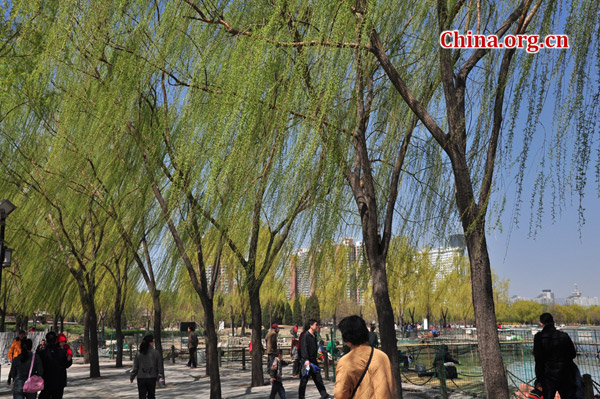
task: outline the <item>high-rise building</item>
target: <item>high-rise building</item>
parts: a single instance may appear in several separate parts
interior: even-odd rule
[[[297,250],[296,254],[292,258],[290,262],[290,287],[289,298],[293,299],[298,295],[310,296],[312,284],[312,274],[310,266],[310,257],[308,248],[302,248]]]
[[[347,251],[347,276],[348,280],[347,284],[346,293],[348,298],[354,301],[359,305],[364,305],[364,287],[360,284],[359,273],[361,268],[366,260],[363,249],[363,245],[361,241],[357,241],[355,242],[353,238],[343,238],[341,243],[338,247],[338,250],[342,249]]]
[[[433,281],[434,289],[438,281],[442,280],[446,276],[452,272],[455,265],[455,261],[456,257],[465,253],[466,243],[463,235],[459,234],[449,236],[446,246],[431,249],[429,252],[429,257],[430,261],[437,271],[435,280]]]
[[[574,305],[572,304],[583,306],[596,306],[600,304],[598,297],[586,297],[582,295],[578,288],[577,284],[574,284],[574,290],[568,298],[566,298],[565,303],[567,305]]]
[[[539,295],[534,299],[534,301],[544,305],[552,305],[555,303],[555,299],[554,294],[550,289],[543,289]]]
[[[233,287],[234,281],[227,278],[226,275],[226,265],[221,265],[218,275],[217,274],[216,290],[225,294],[228,294],[233,291]],[[213,265],[208,265],[205,270],[207,282],[210,286],[212,278]]]
[[[290,282],[287,297],[293,299],[298,295],[309,296],[313,293],[316,287],[313,271],[314,267],[310,264],[319,258],[313,255],[308,248],[302,248],[297,250],[295,254],[290,260]],[[341,250],[344,251],[347,259],[347,271],[345,276],[348,280],[346,291],[348,298],[355,300],[359,304],[364,304],[364,288],[358,283],[359,277],[359,267],[364,264],[365,258],[362,246],[362,242],[356,241],[352,238],[342,238],[341,243],[336,246],[336,253]]]

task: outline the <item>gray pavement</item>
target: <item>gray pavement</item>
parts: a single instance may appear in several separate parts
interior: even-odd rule
[[[101,360],[101,378],[89,379],[89,366],[81,364],[78,358],[76,363],[68,370],[68,385],[65,391],[64,399],[75,398],[105,399],[110,398],[137,398],[137,390],[136,383],[130,383],[129,378],[130,361],[125,362],[124,367],[119,369],[115,368],[114,361]],[[204,375],[204,367],[193,369],[186,368],[184,362],[173,364],[165,362],[166,388],[157,389],[157,398],[209,398],[210,386],[209,378]],[[253,399],[265,399],[269,397],[270,386],[250,387],[250,370],[243,371],[240,367],[224,366],[221,370],[222,397],[228,399],[240,398]],[[419,387],[404,385],[404,399],[433,398],[439,398],[439,393]],[[291,377],[290,370],[283,369],[288,373],[284,375],[284,385],[288,399],[297,399],[298,380]],[[4,364],[1,371],[0,398],[11,398],[12,394],[6,384],[9,369],[8,365]],[[306,399],[316,399],[320,397],[312,381],[308,383]],[[329,381],[324,382],[329,393],[333,394],[333,383]],[[463,397],[451,395],[453,399],[458,399]]]

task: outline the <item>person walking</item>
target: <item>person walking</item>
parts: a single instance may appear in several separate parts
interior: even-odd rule
[[[155,399],[155,391],[158,378],[162,380],[161,385],[164,385],[164,373],[163,364],[160,358],[160,353],[154,347],[154,339],[151,334],[144,337],[142,342],[139,347],[139,351],[134,360],[134,364],[130,374],[130,383],[137,377],[138,394],[139,399]]]
[[[371,324],[370,328],[369,337],[368,341],[370,346],[377,348],[379,347],[379,342],[377,334],[375,331],[376,327],[375,324]]]
[[[188,343],[189,359],[187,365],[187,367],[193,368],[197,368],[197,356],[196,356],[198,344],[198,338],[195,332],[193,327],[188,326]]]
[[[12,362],[14,358],[15,358],[21,353],[22,341],[26,338],[27,334],[23,329],[19,330],[18,334],[13,341],[9,349],[8,356],[9,361]]]
[[[540,317],[540,324],[543,329],[534,336],[534,344],[533,348],[535,363],[535,369],[536,377],[541,383],[544,398],[554,398],[556,391],[560,393],[561,399],[575,399],[577,388],[576,376],[577,368],[573,361],[576,356],[576,349],[569,335],[555,328],[553,316],[549,313],[543,313]]]
[[[336,369],[336,379],[334,393],[335,399],[369,399],[373,398],[382,399],[392,399],[394,395],[394,381],[390,362],[388,356],[380,350],[373,347],[369,344],[369,332],[365,322],[360,316],[349,316],[340,321],[338,327],[342,334],[343,341],[350,349],[349,353],[339,359]]]
[[[290,354],[292,362],[292,377],[296,378],[299,377],[300,373],[300,362],[298,346],[298,340],[294,338],[292,338],[291,345]]]
[[[32,375],[42,376],[44,371],[42,363],[39,356],[32,351],[33,344],[31,339],[24,339],[20,341],[21,343],[21,350],[19,355],[13,359],[9,374],[8,381],[9,385],[12,379],[13,383],[13,399],[36,399],[38,393],[26,393],[22,391],[26,380]]]
[[[281,399],[285,399],[286,397],[285,390],[283,386],[282,373],[282,368],[288,364],[282,360],[282,351],[278,350],[277,356],[275,358],[269,370],[270,380],[272,387],[269,399],[274,399],[278,393]]]
[[[40,351],[39,354],[44,370],[43,376],[44,382],[44,389],[40,394],[39,399],[62,399],[67,382],[67,373],[66,369],[72,365],[72,360],[68,360],[66,350],[60,347],[57,342],[57,334],[51,331],[46,334],[46,348]]]
[[[273,323],[265,338],[266,346],[266,352],[268,357],[267,362],[267,369],[269,370],[274,360],[277,356],[278,350],[277,343],[279,328],[277,323]]]
[[[300,354],[302,367],[298,395],[299,399],[305,399],[306,386],[309,378],[312,378],[322,398],[331,398],[332,396],[328,394],[325,387],[320,373],[320,369],[317,364],[317,352],[318,350],[316,334],[319,328],[317,320],[310,319],[305,327],[307,331],[301,336],[300,346],[301,346]]]

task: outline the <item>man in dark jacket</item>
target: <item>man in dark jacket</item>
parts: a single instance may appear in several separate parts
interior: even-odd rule
[[[197,366],[197,359],[196,355],[198,344],[198,338],[193,328],[188,326],[188,341],[189,359],[187,367],[196,368]]]
[[[379,344],[377,333],[375,332],[376,326],[373,324],[371,324],[370,329],[369,335],[369,339],[368,341],[370,346],[374,348],[378,348]]]
[[[299,388],[299,399],[305,399],[305,392],[309,377],[311,376],[322,398],[332,398],[327,392],[322,380],[320,369],[316,369],[317,365],[317,356],[318,350],[316,334],[318,327],[318,322],[312,319],[307,322],[309,328],[302,337],[300,344],[300,355],[302,368],[301,373],[301,378]]]
[[[46,334],[46,348],[40,351],[39,355],[41,359],[44,371],[43,377],[44,381],[44,389],[40,394],[39,399],[62,399],[64,390],[67,384],[67,374],[66,369],[72,365],[72,360],[68,360],[66,350],[60,347],[57,342],[57,336],[55,332],[51,331]]]
[[[267,370],[271,370],[270,369],[278,353],[278,346],[277,344],[279,328],[277,323],[273,323],[270,330],[265,337],[267,358]]]
[[[576,349],[569,335],[555,328],[553,316],[549,313],[543,313],[540,317],[540,325],[544,328],[534,336],[534,353],[536,378],[541,381],[543,396],[549,398],[554,398],[556,391],[560,393],[562,399],[575,399],[576,387],[576,367],[572,360],[576,357]]]

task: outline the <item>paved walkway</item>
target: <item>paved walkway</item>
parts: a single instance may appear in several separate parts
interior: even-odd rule
[[[101,378],[89,379],[89,366],[81,364],[81,360],[77,358],[78,362],[68,369],[68,385],[65,391],[64,399],[75,398],[100,399],[117,398],[137,398],[137,385],[129,382],[129,370],[133,364],[129,361],[125,362],[124,367],[119,369],[114,367],[114,361],[101,361]],[[165,363],[165,369],[167,388],[157,389],[157,398],[209,398],[210,386],[208,377],[204,376],[203,368],[191,369],[185,367],[185,363]],[[250,370],[241,371],[241,367],[222,367],[221,374],[222,398],[227,399],[243,398],[248,399],[265,399],[269,397],[270,386],[250,388]],[[419,387],[404,385],[404,399],[439,398],[439,393],[429,390],[423,390]],[[288,399],[297,399],[298,379],[293,379],[289,373],[283,377]],[[9,369],[8,365],[2,365],[0,389],[0,398],[13,398],[6,384]],[[308,383],[306,399],[318,399],[319,395],[312,381]],[[333,395],[333,382],[325,381],[328,392]],[[464,397],[451,395],[451,399],[458,399]]]

